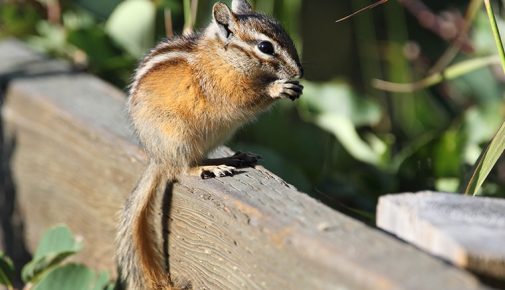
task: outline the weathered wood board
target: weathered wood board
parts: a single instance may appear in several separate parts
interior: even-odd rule
[[[415,194],[390,195],[381,197],[377,209],[377,226],[391,233],[457,265],[486,275],[505,280],[505,199],[465,196],[456,194],[424,192]]]
[[[238,176],[208,180],[184,176],[175,188],[172,204],[170,247],[170,264],[174,277],[190,282],[194,289],[284,289],[409,289],[444,290],[487,289],[473,275],[450,266],[416,249],[335,211],[300,192],[260,166],[255,169],[246,169]],[[10,163],[17,187],[17,197],[24,220],[28,245],[33,249],[43,230],[54,223],[65,223],[85,239],[85,251],[77,258],[93,266],[113,270],[114,235],[117,213],[145,166],[145,156],[132,136],[124,112],[124,94],[88,74],[60,74],[62,68],[56,65],[56,72],[31,73],[29,57],[41,66],[41,59],[16,42],[0,42],[0,76],[14,67],[21,73],[9,81],[2,112],[3,122],[8,138],[15,138],[15,147]],[[217,154],[223,154],[227,150],[222,148]]]

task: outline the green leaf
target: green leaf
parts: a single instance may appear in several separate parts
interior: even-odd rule
[[[129,0],[118,5],[106,23],[106,32],[121,46],[132,55],[136,57],[141,57],[149,49],[154,45],[155,23],[155,6],[151,1],[145,0]]]
[[[67,226],[58,226],[53,228],[52,228],[46,232],[38,246],[33,259],[22,269],[22,279],[26,282],[36,282],[43,275],[60,263],[66,258],[76,253],[82,249],[81,243],[76,240]]]
[[[497,47],[501,62],[503,71],[505,72],[505,52],[501,38],[500,32],[498,26],[494,13],[493,8],[489,0],[484,0],[484,2],[490,23],[492,32],[495,39],[496,47]]]
[[[68,252],[77,252],[82,249],[82,244],[75,239],[72,233],[68,227],[64,225],[60,225],[52,228],[47,231],[42,238],[37,248],[34,256],[34,260],[45,257],[45,256],[57,253]]]
[[[51,271],[41,279],[39,283],[35,284],[34,290],[51,290],[55,289],[68,290],[110,290],[114,289],[114,284],[110,281],[108,273],[104,271],[97,274],[89,268],[80,264],[69,264],[59,267],[58,267]]]
[[[321,128],[332,133],[351,155],[358,160],[375,165],[379,165],[383,156],[386,152],[388,146],[371,146],[360,137],[356,129],[357,126],[372,125],[378,122],[381,116],[381,112],[377,104],[365,98],[356,96],[348,85],[342,82],[337,82],[322,84],[318,84],[305,82],[304,96],[300,100],[300,105],[299,109],[304,119],[317,125]],[[371,138],[378,144],[379,138]]]
[[[484,151],[483,151],[474,167],[473,173],[467,185],[465,192],[467,195],[471,194],[476,195],[483,183],[498,160],[505,150],[505,123],[504,121],[496,134]],[[495,41],[500,58],[503,71],[505,72],[505,51],[498,26],[493,10],[493,8],[489,0],[484,0],[484,2]]]
[[[471,194],[476,195],[487,177],[498,160],[505,150],[505,122],[503,122],[497,133],[480,156],[475,164],[473,173],[467,185],[465,192],[467,195]],[[489,0],[484,0],[484,2],[495,41],[496,46],[500,57],[503,71],[505,71],[505,53],[498,26],[493,10],[492,6]]]
[[[500,103],[496,102],[482,107],[477,107],[469,108],[464,114],[463,127],[466,140],[464,151],[464,161],[469,164],[474,164],[482,152],[481,145],[488,142],[492,139],[503,121],[501,110]],[[465,189],[463,187],[460,192]]]
[[[60,55],[66,55],[71,49],[66,41],[66,33],[64,28],[50,23],[47,21],[40,21],[37,25],[37,31],[41,36],[32,36],[28,38],[28,41],[31,46],[40,51],[47,53],[56,53]]]
[[[110,278],[107,272],[103,271],[98,274],[98,277],[95,282],[93,290],[101,290],[108,289],[110,286]]]
[[[4,254],[1,250],[0,253],[0,285],[4,285],[8,287],[10,290],[12,287],[12,279],[14,272],[14,267],[12,262],[10,258],[4,255]]]
[[[479,190],[483,183],[498,160],[505,150],[505,121],[503,123],[495,136],[491,141],[487,147],[482,153],[474,167],[474,170],[466,188],[465,193],[467,195],[471,194],[475,195]]]
[[[83,11],[68,11],[64,13],[62,17],[64,26],[67,30],[71,30],[84,29],[89,28],[95,25],[95,21],[91,15],[90,14]]]
[[[457,192],[460,180],[457,178],[441,178],[436,180],[435,187],[437,191],[444,192]]]
[[[349,85],[343,82],[335,82],[319,84],[308,82],[304,82],[304,94],[300,101],[300,109],[302,109],[305,116],[316,115],[323,113],[338,115],[350,119],[355,126],[372,125],[380,121],[381,113],[379,106],[374,102],[364,97],[355,95]]]
[[[121,50],[115,47],[114,44],[103,30],[98,26],[94,26],[86,29],[73,30],[68,32],[68,42],[85,52],[88,57],[90,65],[92,65],[94,69],[104,69],[110,61],[120,58],[124,58],[121,54]]]
[[[43,277],[41,281],[34,286],[33,290],[53,290],[57,289],[62,290],[88,290],[93,289],[93,285],[95,284],[96,274],[91,270],[84,265],[74,264],[69,264],[64,266],[56,268]]]
[[[502,102],[502,87],[500,83],[496,81],[496,76],[493,71],[488,69],[489,70],[481,70],[470,72],[457,79],[450,81],[450,83],[462,96],[455,95],[454,100],[460,104],[463,105],[470,102],[474,102],[480,106],[493,105],[492,103]]]
[[[13,37],[22,37],[26,35],[34,32],[37,23],[41,17],[37,12],[35,8],[30,5],[26,5],[9,1],[9,3],[3,1],[0,7],[0,22],[1,26],[0,31],[0,37],[8,36]]]
[[[97,16],[103,19],[107,18],[113,11],[118,4],[122,2],[122,0],[105,0],[107,1],[101,0],[75,0],[72,2],[83,8],[93,13],[93,15]]]
[[[381,157],[384,152],[377,152],[367,143],[361,139],[350,119],[336,114],[320,114],[314,122],[322,128],[331,132],[353,157],[364,162],[376,165],[380,165]]]

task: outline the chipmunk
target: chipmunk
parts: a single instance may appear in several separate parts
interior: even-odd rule
[[[203,178],[233,175],[236,166],[254,165],[258,160],[256,155],[240,153],[228,158],[214,159],[204,159],[209,152],[227,140],[237,129],[273,104],[276,100],[284,98],[297,99],[302,94],[303,86],[297,81],[304,75],[295,46],[292,40],[278,22],[271,18],[255,12],[246,0],[233,0],[231,9],[223,3],[216,3],[212,8],[213,20],[203,32],[164,41],[157,45],[140,63],[131,86],[128,106],[133,126],[149,158],[149,163],[142,177],[126,202],[119,226],[117,238],[117,256],[121,279],[128,289],[152,289],[161,290],[174,289],[169,275],[162,233],[162,218],[156,214],[164,194],[170,194],[174,184],[179,176],[188,172],[199,175]]]

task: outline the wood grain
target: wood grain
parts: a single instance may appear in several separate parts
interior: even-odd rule
[[[505,199],[480,197],[472,197],[454,194],[425,192],[414,194],[390,195],[381,197],[378,205],[377,216],[377,225],[383,229],[392,233],[408,241],[433,254],[441,257],[457,265],[486,275],[505,280],[505,248],[503,244],[505,240]]]
[[[260,166],[232,177],[208,180],[184,176],[175,188],[169,225],[171,233],[169,244],[171,271],[178,280],[189,282],[194,289],[372,289],[376,290],[385,289],[487,289],[472,275],[452,267],[401,242],[331,209],[301,192]],[[85,249],[77,258],[90,265],[114,271],[113,243],[116,214],[141,173],[145,163],[145,156],[132,136],[124,112],[124,95],[98,79],[85,74],[51,73],[33,74],[30,68],[22,69],[16,63],[26,63],[26,58],[40,60],[16,42],[0,42],[0,75],[15,66],[20,73],[9,81],[2,114],[7,137],[15,140],[15,151],[11,158],[11,169],[16,180],[18,200],[26,226],[26,238],[32,250],[42,232],[49,226],[56,223],[65,223],[85,239]],[[220,148],[214,155],[223,156],[230,152],[225,148]],[[14,62],[13,54],[23,54]],[[2,58],[9,58],[7,67]]]

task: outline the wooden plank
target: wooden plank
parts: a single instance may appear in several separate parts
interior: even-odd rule
[[[505,279],[505,208],[505,199],[466,196],[455,194],[424,192],[415,194],[390,195],[381,197],[377,209],[377,225],[381,228],[394,234],[401,238],[414,244],[461,267],[467,268],[480,273],[497,278]]]
[[[175,189],[172,204],[170,247],[170,262],[174,277],[190,282],[194,289],[407,289],[488,289],[471,275],[448,265],[363,224],[336,212],[304,194],[259,165],[256,169],[246,169],[239,175],[220,179],[204,180],[192,177],[183,177]],[[124,95],[103,82],[85,74],[48,74],[26,78],[20,77],[11,81],[2,111],[9,138],[16,138],[15,154],[11,157],[12,171],[17,182],[18,198],[25,222],[28,242],[32,250],[44,228],[63,221],[86,240],[86,250],[77,258],[94,266],[113,270],[114,230],[117,212],[145,166],[145,156],[131,135],[124,113]],[[13,44],[0,43],[0,74],[3,57],[11,55]],[[229,149],[222,148],[215,154],[221,156]],[[17,50],[24,49],[15,44]]]

